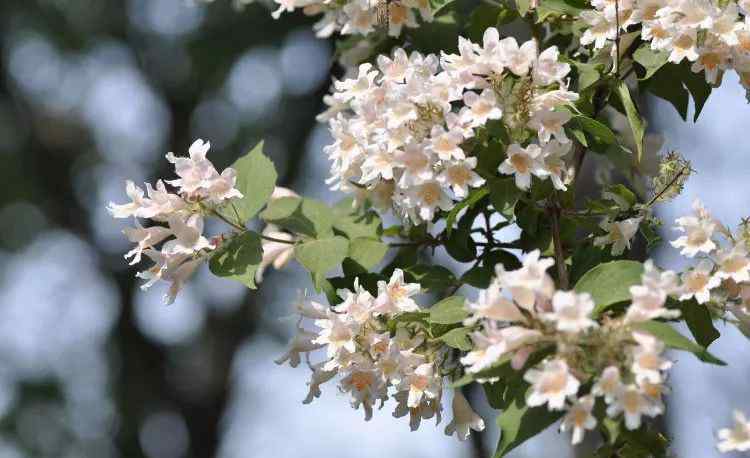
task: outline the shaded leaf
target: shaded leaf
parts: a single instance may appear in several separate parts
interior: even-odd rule
[[[450,347],[465,351],[469,351],[473,348],[469,338],[470,328],[460,327],[451,330],[440,336],[440,340]]]
[[[251,231],[247,231],[234,237],[229,241],[221,246],[211,258],[209,262],[209,267],[212,273],[217,276],[241,282],[252,289],[256,289],[255,278],[255,274],[262,260],[262,254],[261,241],[258,234]]]
[[[558,420],[564,412],[550,411],[544,406],[530,408],[525,405],[525,400],[521,399],[516,399],[497,417],[497,424],[500,430],[500,439],[494,457],[498,458],[506,456],[509,452],[527,440],[542,432]]]
[[[449,287],[455,285],[456,279],[453,273],[446,268],[438,265],[415,265],[404,270],[408,273],[426,290],[435,292],[444,290]]]

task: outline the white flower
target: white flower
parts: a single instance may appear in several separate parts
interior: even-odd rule
[[[131,199],[130,203],[119,205],[112,202],[109,202],[107,209],[114,218],[127,218],[133,216],[141,216],[140,213],[142,209],[148,206],[148,199],[144,197],[144,190],[134,184],[135,183],[127,179],[126,184],[126,194]]]
[[[409,373],[402,382],[400,389],[408,391],[407,407],[416,408],[423,402],[423,397],[430,399],[436,399],[442,391],[442,379],[438,376],[434,374],[434,364],[430,363],[419,364],[411,373]]]
[[[576,333],[599,326],[596,322],[589,317],[595,305],[589,293],[576,293],[572,291],[556,291],[552,299],[552,312],[540,314],[542,318],[554,322],[557,330],[563,332]]]
[[[516,186],[523,191],[530,189],[532,174],[543,178],[548,174],[545,169],[540,157],[542,151],[539,145],[531,144],[524,148],[515,143],[508,147],[507,152],[507,157],[503,163],[499,166],[498,171],[503,174],[514,175]]]
[[[459,440],[463,441],[467,439],[471,430],[478,431],[483,431],[485,427],[483,419],[475,413],[471,406],[460,390],[454,390],[454,394],[452,404],[453,418],[449,424],[445,427],[445,434],[450,436],[455,433]]]
[[[638,345],[633,347],[631,352],[632,364],[630,369],[635,376],[637,382],[646,381],[650,383],[661,383],[663,380],[661,372],[667,370],[672,367],[672,362],[661,357],[664,347],[663,342],[655,337],[649,334],[641,332],[633,332],[632,336]]]
[[[275,360],[275,363],[280,365],[288,361],[291,367],[297,367],[301,361],[300,354],[303,353],[307,353],[323,346],[322,344],[315,342],[317,335],[302,328],[298,327],[297,332],[289,344],[289,350],[279,358]]]
[[[716,279],[731,279],[738,283],[741,283],[750,281],[750,259],[748,256],[747,247],[741,242],[736,244],[731,250],[721,250],[716,254],[718,269],[715,275]]]
[[[580,398],[577,401],[568,411],[562,421],[560,428],[563,431],[572,430],[572,444],[579,444],[582,440],[586,430],[591,430],[595,428],[597,424],[596,418],[593,416],[592,411],[595,401],[594,396],[588,395]]]
[[[461,159],[465,159],[465,154],[460,145],[463,141],[463,137],[460,133],[446,130],[439,126],[434,126],[431,132],[430,150],[436,154],[441,160]]]
[[[404,272],[400,269],[395,269],[392,274],[388,282],[382,281],[378,281],[378,294],[374,301],[374,313],[379,314],[393,314],[403,312],[415,311],[420,308],[411,297],[422,291],[420,285],[416,283],[405,283],[404,278]]]
[[[171,235],[171,231],[163,226],[153,226],[145,228],[136,220],[136,227],[123,229],[123,232],[130,242],[138,245],[123,256],[127,259],[133,257],[129,265],[134,265],[140,262],[143,251],[154,246],[164,240]]]
[[[594,43],[595,49],[603,48],[607,42],[616,38],[617,31],[616,24],[608,20],[601,12],[594,10],[585,10],[580,13],[580,18],[590,26],[584,32],[580,39],[581,45],[586,45]]]
[[[477,164],[477,157],[469,157],[462,161],[449,162],[444,164],[444,170],[437,176],[436,180],[445,187],[449,187],[456,198],[462,199],[468,196],[469,188],[474,188],[482,186],[485,182],[474,170]]]
[[[642,218],[636,217],[618,221],[612,221],[606,218],[599,226],[608,233],[603,236],[596,237],[594,240],[594,246],[604,246],[612,244],[611,252],[613,256],[620,256],[625,250],[630,248],[631,241],[637,232]]]
[[[626,428],[630,430],[634,430],[639,428],[641,424],[641,419],[643,415],[654,417],[662,413],[663,409],[660,405],[644,395],[636,385],[629,385],[620,390],[615,400],[611,403],[607,409],[607,416],[614,417],[622,412],[624,416]]]
[[[694,297],[699,304],[704,304],[710,300],[710,291],[720,285],[721,280],[718,275],[712,276],[713,265],[710,261],[703,259],[694,268],[682,274],[681,278],[682,282],[681,293],[679,297],[679,301],[685,301]]]
[[[671,242],[672,246],[676,248],[681,248],[681,254],[689,257],[693,257],[699,253],[710,253],[717,247],[712,238],[716,225],[713,221],[707,218],[696,216],[679,217],[676,221],[677,225],[675,229],[686,234]]]
[[[546,86],[556,82],[562,82],[565,77],[570,71],[570,65],[559,61],[559,52],[556,46],[551,46],[540,53],[534,65],[533,72],[533,79],[536,85]]]
[[[622,388],[620,372],[616,366],[610,366],[604,369],[594,385],[593,385],[591,393],[595,396],[603,396],[607,404],[612,403]]]
[[[387,388],[381,377],[372,363],[362,358],[346,369],[346,375],[341,379],[340,387],[343,392],[349,392],[352,397],[352,407],[357,408],[361,405],[365,411],[365,420],[368,421],[372,418],[372,406],[379,400],[387,400]]]
[[[502,116],[502,111],[498,103],[496,93],[491,89],[484,89],[479,96],[473,91],[467,91],[463,96],[463,100],[465,104],[469,109],[466,113],[466,117],[469,121],[472,127],[476,127],[485,125],[489,119],[500,119]]]
[[[366,323],[374,312],[374,299],[370,293],[359,284],[359,279],[356,278],[353,286],[355,291],[347,290],[338,290],[339,296],[344,300],[339,304],[331,308],[337,314],[346,314],[347,317],[360,325]]]
[[[564,158],[570,151],[572,143],[561,143],[556,140],[552,140],[543,145],[543,151],[542,160],[544,168],[552,182],[555,189],[564,191],[567,190],[567,185],[573,177],[574,171],[572,168],[567,166]]]
[[[529,407],[533,407],[540,406],[546,403],[549,410],[563,410],[565,406],[565,402],[568,397],[575,396],[581,383],[570,373],[567,363],[560,359],[554,359],[546,362],[541,365],[541,369],[529,369],[524,375],[524,380],[532,384],[531,391],[526,398],[526,402]]]
[[[477,301],[467,304],[468,310],[473,313],[473,317],[466,320],[472,323],[479,318],[484,318],[501,321],[516,322],[525,322],[526,320],[517,306],[511,301],[503,296],[499,282],[492,282],[487,289],[481,290]]]
[[[191,255],[205,249],[212,249],[216,247],[207,239],[202,235],[203,231],[203,219],[201,215],[197,214],[193,214],[188,217],[187,221],[183,221],[182,217],[175,215],[169,218],[169,229],[176,238],[166,242],[162,247],[162,251],[167,254],[172,255],[182,254],[187,255]]]
[[[732,428],[725,428],[718,431],[718,438],[720,439],[717,445],[718,450],[722,453],[734,451],[738,451],[742,452],[750,450],[750,423],[742,412],[734,410],[734,424]]]
[[[263,254],[261,261],[255,274],[255,280],[258,284],[263,280],[263,276],[266,268],[271,265],[277,270],[281,269],[294,257],[294,243],[295,237],[291,234],[283,231],[275,225],[270,224],[262,231],[262,235],[279,240],[289,241],[291,243],[285,243],[264,239],[260,240]]]
[[[411,431],[415,431],[419,428],[422,419],[436,418],[436,423],[439,424],[441,420],[441,408],[440,399],[426,399],[416,407],[412,408],[408,407],[407,404],[409,393],[408,391],[399,391],[394,396],[398,403],[393,413],[394,417],[399,418],[408,414],[410,418],[410,427]]]
[[[539,110],[535,111],[528,123],[529,127],[537,131],[540,142],[549,142],[553,135],[560,143],[567,143],[570,141],[566,135],[564,129],[564,125],[571,119],[572,115],[567,111]]]
[[[307,397],[303,400],[303,404],[308,404],[312,402],[314,398],[318,398],[321,394],[320,385],[332,379],[337,373],[337,371],[327,371],[323,369],[323,364],[321,363],[311,367],[312,371],[311,377],[307,384],[309,387],[309,391]]]
[[[434,217],[437,209],[448,211],[453,206],[453,202],[437,181],[427,181],[427,182],[409,189],[407,192],[405,200],[409,209],[415,209],[416,213],[412,217],[415,223],[423,221],[430,222]]]
[[[540,250],[535,250],[524,256],[522,267],[514,271],[505,271],[501,263],[496,266],[496,275],[502,287],[507,288],[516,304],[529,311],[533,311],[538,298],[551,299],[554,293],[554,282],[546,272],[554,264],[554,260],[550,258],[540,258]]]
[[[356,349],[356,338],[359,330],[359,326],[344,314],[329,313],[329,318],[315,320],[315,325],[320,328],[317,336],[311,342],[322,346],[326,346],[327,357],[332,360],[332,363],[326,367],[326,371],[341,365],[336,360],[341,352],[345,351],[351,354],[355,353]]]
[[[499,41],[498,48],[498,54],[503,66],[518,76],[523,76],[528,74],[537,57],[537,44],[535,40],[530,40],[523,43],[520,47],[514,37],[509,37]]]

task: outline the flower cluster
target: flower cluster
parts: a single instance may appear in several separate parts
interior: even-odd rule
[[[433,22],[433,13],[429,0],[378,0],[374,1],[366,0],[347,0],[335,2],[315,0],[273,0],[279,6],[271,15],[277,20],[283,12],[292,12],[298,8],[302,9],[304,14],[310,16],[324,15],[314,26],[317,37],[326,38],[337,32],[346,35],[367,35],[382,27],[386,29],[389,36],[398,37],[404,27],[413,28],[418,27],[417,11],[424,22]]]
[[[718,436],[720,440],[717,445],[718,450],[723,453],[735,451],[743,452],[750,451],[750,424],[743,413],[735,410],[734,413],[734,424],[732,428],[725,428],[718,431]]]
[[[501,173],[514,175],[519,189],[529,189],[532,176],[551,179],[557,189],[564,189],[569,173],[563,158],[568,152],[571,144],[562,127],[571,117],[570,112],[561,108],[578,99],[578,94],[567,90],[565,79],[571,66],[560,62],[557,47],[551,47],[539,54],[536,41],[531,40],[519,45],[514,38],[500,39],[497,29],[490,28],[485,31],[482,47],[459,36],[459,54],[425,55],[415,52],[410,55],[398,47],[390,56],[380,55],[377,60],[377,69],[367,63],[359,66],[357,77],[336,82],[334,94],[325,100],[332,107],[320,118],[328,120],[334,142],[324,149],[332,162],[330,183],[337,189],[362,193],[383,209],[393,208],[416,223],[432,220],[438,209],[446,211],[453,207],[453,200],[467,197],[470,188],[480,186],[485,182],[476,171],[477,158],[471,155],[465,144],[490,122],[502,119],[507,127],[531,132],[538,137],[539,143],[513,144],[507,150],[507,160],[498,168]]]
[[[735,234],[712,216],[697,199],[693,204],[693,215],[683,217],[676,219],[676,229],[683,234],[671,242],[672,246],[679,249],[684,256],[697,259],[697,264],[682,274],[681,300],[695,299],[699,304],[717,305],[725,311],[731,312],[737,319],[738,326],[744,333],[750,335],[750,256],[748,252],[750,237],[746,221]]]
[[[582,12],[581,17],[589,27],[581,38],[581,43],[585,45],[593,43],[595,48],[602,48],[618,36],[618,24],[622,32],[639,23],[641,28],[640,35],[643,40],[649,42],[651,49],[668,53],[668,62],[679,63],[686,59],[692,63],[692,70],[697,73],[705,69],[705,79],[712,84],[719,84],[723,70],[736,69],[745,88],[750,88],[750,20],[747,16],[750,12],[750,3],[745,0],[739,1],[717,2],[710,0],[593,0],[594,9]]]
[[[366,421],[371,418],[374,405],[379,402],[381,409],[388,398],[393,398],[397,404],[393,413],[395,417],[409,416],[411,429],[416,430],[423,419],[435,418],[438,424],[441,420],[443,389],[443,377],[440,366],[445,362],[446,347],[430,342],[425,331],[394,319],[404,312],[417,312],[420,308],[412,297],[421,291],[420,284],[405,283],[403,271],[396,269],[388,282],[378,282],[378,293],[375,298],[355,281],[353,290],[340,290],[341,303],[329,308],[315,302],[300,300],[296,308],[300,316],[297,335],[293,338],[290,350],[275,362],[282,364],[287,361],[294,368],[301,362],[301,354],[305,354],[306,360],[312,372],[308,395],[303,403],[309,403],[321,395],[320,385],[338,376],[340,392],[349,394],[353,408],[363,407]],[[460,392],[455,392],[453,402],[454,420],[445,428],[446,434],[456,433],[461,440],[466,439],[470,429],[483,430],[484,421],[475,414]],[[325,359],[315,364],[310,363],[309,353],[322,347],[325,352]],[[313,332],[303,329],[302,324],[304,318],[313,320],[317,330]]]
[[[673,364],[662,356],[664,345],[658,338],[637,328],[634,324],[659,317],[672,317],[675,313],[665,308],[667,295],[673,291],[676,283],[676,275],[672,272],[661,272],[647,262],[641,285],[631,287],[633,302],[624,318],[605,317],[600,322],[594,319],[595,305],[590,294],[556,290],[552,279],[545,271],[555,263],[550,259],[541,259],[538,250],[528,254],[519,270],[505,271],[500,265],[491,286],[480,292],[477,302],[467,304],[471,314],[465,324],[478,327],[472,336],[475,348],[460,360],[479,382],[492,381],[492,369],[498,365],[509,363],[514,370],[524,370],[523,378],[530,386],[525,403],[531,407],[546,405],[549,410],[566,411],[560,429],[572,431],[572,443],[580,443],[586,430],[592,429],[599,423],[592,410],[597,397],[602,397],[607,406],[606,413],[611,418],[623,417],[627,429],[639,428],[643,416],[653,417],[665,411],[661,396],[666,390],[666,372]],[[530,361],[533,354],[547,355],[537,364]]]
[[[159,179],[154,186],[146,182],[146,192],[131,181],[126,182],[126,192],[131,202],[120,205],[109,202],[108,209],[114,218],[135,218],[135,227],[123,229],[124,235],[137,245],[124,256],[133,265],[139,263],[144,254],[153,261],[154,265],[136,275],[147,281],[141,286],[144,290],[160,280],[169,281],[171,285],[165,299],[167,303],[172,303],[184,283],[201,263],[206,260],[220,242],[220,238],[208,239],[203,235],[204,215],[209,214],[232,199],[243,197],[235,187],[236,175],[235,169],[227,168],[220,175],[206,156],[211,144],[198,139],[189,149],[189,157],[177,157],[171,152],[166,155],[167,160],[174,165],[178,179],[164,181]],[[159,224],[143,227],[137,218],[148,219]],[[155,246],[163,242],[158,251]]]

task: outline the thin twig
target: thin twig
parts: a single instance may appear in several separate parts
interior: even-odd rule
[[[561,238],[559,221],[560,215],[560,209],[557,198],[555,193],[554,205],[547,208],[551,218],[554,249],[555,257],[555,262],[557,269],[560,288],[565,290],[569,288],[569,283],[567,269],[565,263],[565,256]]]

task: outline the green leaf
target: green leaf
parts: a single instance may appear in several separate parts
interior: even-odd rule
[[[515,206],[523,192],[515,185],[515,179],[510,177],[508,178],[493,178],[488,181],[490,200],[492,204],[498,212],[508,219],[513,217]]]
[[[670,64],[663,67],[658,71],[642,86],[647,90],[656,96],[672,104],[684,121],[687,120],[687,114],[689,106],[690,95],[688,91],[684,86],[678,73],[675,69],[679,69],[679,67]]]
[[[484,289],[488,287],[491,282],[494,272],[483,265],[477,265],[466,271],[461,277],[461,282],[475,287]]]
[[[411,275],[425,290],[434,292],[438,291],[442,291],[451,286],[455,285],[456,279],[454,275],[451,271],[444,267],[436,265],[415,265],[404,270]]]
[[[476,217],[482,210],[477,207],[469,208],[461,218],[457,227],[448,237],[445,242],[444,246],[449,255],[460,262],[472,262],[476,257],[477,252],[475,242],[471,236],[471,231],[473,223]]]
[[[711,314],[706,306],[698,303],[694,299],[686,302],[680,302],[680,309],[683,317],[686,323],[697,343],[707,348],[714,340],[720,337],[720,332],[715,328]]]
[[[696,122],[707,100],[711,93],[711,87],[705,80],[703,73],[694,73],[690,68],[689,64],[683,63],[681,66],[682,80],[685,86],[692,96],[694,103],[694,114],[693,121]]]
[[[469,328],[459,327],[451,330],[440,336],[440,340],[450,347],[465,351],[469,351],[472,349],[472,345],[469,336],[471,330]]]
[[[472,190],[466,198],[457,204],[451,209],[446,217],[446,233],[449,237],[453,231],[453,227],[456,219],[461,210],[465,208],[471,208],[478,202],[490,193],[486,187],[480,187]]]
[[[516,5],[519,15],[523,17],[527,14],[530,8],[530,0],[515,0]]]
[[[243,194],[243,198],[232,202],[238,214],[227,213],[229,217],[239,216],[240,223],[244,225],[248,220],[255,216],[258,212],[267,202],[274,190],[277,178],[277,173],[273,164],[263,153],[263,142],[260,142],[247,154],[236,161],[232,166],[236,170],[237,174],[235,187]]]
[[[617,91],[627,116],[635,141],[637,153],[637,162],[640,163],[643,156],[645,128],[645,122],[641,116],[631,96],[628,86],[624,81],[620,81],[617,86]]]
[[[381,220],[375,211],[360,211],[352,207],[353,198],[346,198],[335,205],[332,210],[334,215],[333,228],[351,240],[363,237],[372,238],[376,239],[380,237],[381,227]]]
[[[498,458],[506,456],[509,452],[527,440],[542,432],[558,420],[564,412],[550,411],[544,406],[530,408],[526,406],[524,399],[516,399],[497,417],[497,424],[500,430],[500,439],[494,457]]]
[[[645,75],[640,80],[647,80],[652,77],[655,73],[665,65],[669,56],[669,53],[661,51],[656,51],[650,48],[650,43],[644,43],[633,53],[634,60],[644,67],[646,71]]]
[[[584,1],[574,0],[543,0],[538,2],[538,5],[536,10],[538,15],[538,22],[542,22],[551,16],[557,16],[566,15],[576,17],[587,6]]]
[[[238,281],[252,289],[256,289],[255,278],[255,274],[262,260],[262,254],[261,241],[258,234],[251,231],[247,231],[234,237],[226,243],[222,244],[215,254],[213,254],[209,262],[209,267],[212,273],[216,276]]]
[[[644,266],[640,262],[625,260],[619,260],[598,265],[587,272],[579,279],[574,288],[576,292],[581,293],[585,292],[590,293],[596,305],[593,315],[597,316],[609,307],[620,302],[629,301],[631,297],[629,287],[640,284]]]
[[[281,226],[293,232],[316,238],[323,238],[333,235],[332,226],[334,219],[334,212],[326,205],[320,201],[313,199],[294,197],[285,197],[272,200],[260,216],[264,221]]]
[[[608,145],[616,143],[617,139],[613,131],[606,125],[592,118],[582,115],[574,115],[573,120],[587,133],[592,136],[596,142]]]
[[[464,306],[465,302],[465,298],[461,296],[450,296],[433,305],[429,310],[429,322],[437,324],[452,324],[461,323],[468,315],[468,313]]]
[[[323,275],[334,268],[340,265],[348,253],[349,242],[346,238],[339,236],[335,236],[329,238],[313,240],[300,244],[295,247],[295,257],[307,270],[314,274],[318,274]]]
[[[350,258],[363,268],[369,270],[376,266],[384,257],[387,253],[388,249],[388,245],[378,240],[367,238],[356,238],[350,241],[348,256]]]
[[[726,363],[713,355],[704,347],[692,341],[681,334],[668,323],[656,321],[647,321],[645,322],[633,324],[633,328],[644,331],[657,337],[669,348],[691,352],[700,360],[709,363],[724,366]]]

